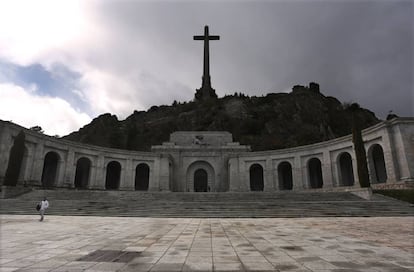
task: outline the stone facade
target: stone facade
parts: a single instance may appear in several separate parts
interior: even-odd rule
[[[249,147],[233,142],[231,133],[225,132],[176,132],[171,134],[170,141],[157,146],[152,146],[152,152],[140,152],[106,148],[72,142],[44,135],[5,121],[0,121],[0,184],[4,183],[14,139],[21,130],[25,133],[25,150],[16,186],[33,186],[119,190],[178,191],[182,192],[203,191],[221,192],[230,191],[258,191],[303,190],[317,189],[330,190],[338,187],[359,188],[356,165],[351,135],[320,143],[287,149],[251,152]],[[374,188],[391,188],[414,187],[414,118],[399,118],[382,122],[363,131],[371,182]]]

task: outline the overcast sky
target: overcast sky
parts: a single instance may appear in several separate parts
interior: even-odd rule
[[[2,0],[0,4],[0,119],[9,120],[26,127],[40,125],[48,135],[65,135],[82,127],[100,114],[110,112],[123,120],[135,110],[146,110],[153,105],[171,105],[174,100],[183,102],[193,100],[195,89],[201,86],[203,42],[193,40],[193,35],[202,35],[204,25],[209,25],[211,35],[220,35],[220,41],[210,41],[210,66],[212,85],[219,97],[236,92],[259,96],[272,92],[288,92],[295,85],[307,85],[312,81],[320,84],[322,93],[336,97],[342,102],[357,102],[362,106],[371,110],[380,118],[385,118],[389,110],[401,116],[413,116],[414,102],[413,75],[414,1],[338,1],[132,1],[62,1]]]

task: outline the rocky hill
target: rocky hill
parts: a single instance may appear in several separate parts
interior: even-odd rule
[[[346,104],[343,104],[334,97],[325,96],[319,92],[319,84],[311,83],[309,87],[299,86],[294,86],[291,93],[271,93],[262,97],[249,97],[242,94],[236,94],[217,99],[202,101],[178,103],[174,102],[172,106],[153,106],[147,111],[136,111],[126,119],[121,121],[114,115],[104,114],[96,118],[78,131],[64,137],[69,140],[102,146],[133,150],[149,151],[152,145],[157,145],[168,140],[171,132],[178,131],[228,131],[232,133],[234,140],[247,145],[251,145],[252,150],[265,150],[285,148],[314,143],[327,140],[346,135],[351,133],[351,114]],[[379,122],[374,113],[363,108],[358,115],[364,128]]]

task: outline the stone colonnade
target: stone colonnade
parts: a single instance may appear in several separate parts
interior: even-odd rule
[[[323,189],[346,186],[351,187],[359,187],[354,149],[351,135],[320,143],[288,149],[257,152],[249,152],[247,148],[229,143],[225,146],[182,146],[173,145],[172,152],[159,152],[160,148],[153,148],[153,152],[138,152],[106,148],[76,143],[44,135],[31,131],[12,123],[0,120],[0,184],[4,184],[6,172],[9,165],[11,150],[20,131],[25,132],[24,152],[18,180],[16,185],[93,189],[139,190],[158,191],[198,191],[192,188],[196,175],[205,176],[209,191],[231,191],[236,192]],[[363,131],[363,137],[366,149],[371,183],[374,187],[395,188],[414,185],[414,118],[399,118],[380,123]]]
[[[230,184],[230,191],[250,191],[254,187],[253,168],[262,168],[262,175],[263,191],[285,190],[290,188],[294,190],[315,189],[319,188],[328,189],[345,186],[359,187],[355,154],[351,134],[337,139],[310,145],[287,149],[258,152],[251,152],[247,154],[243,154],[230,158],[229,162]],[[372,188],[391,188],[414,187],[414,118],[400,118],[380,123],[363,131],[363,138],[367,155],[368,167]]]

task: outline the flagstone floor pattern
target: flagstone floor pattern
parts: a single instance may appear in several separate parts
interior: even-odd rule
[[[301,218],[221,219],[165,218],[145,218],[77,216],[46,216],[44,223],[39,221],[36,215],[1,215],[0,238],[0,271],[22,271],[39,272],[43,271],[64,272],[84,271],[88,272],[109,271],[335,271],[414,271],[414,217],[377,217],[363,218],[359,217]],[[109,262],[110,256],[106,255],[105,261],[79,261],[84,257],[96,251],[101,252],[120,252],[136,252],[133,259],[126,262],[114,260]]]

